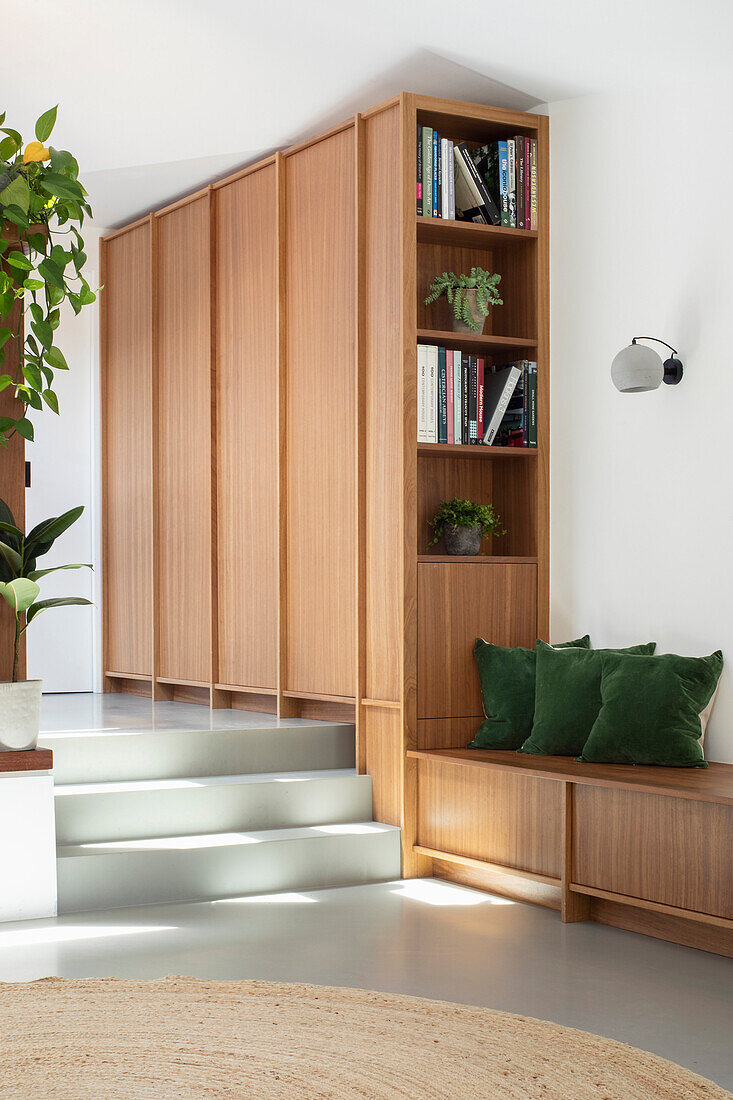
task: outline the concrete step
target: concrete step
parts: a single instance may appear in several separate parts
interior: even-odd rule
[[[102,729],[43,732],[38,744],[54,751],[54,781],[60,785],[144,780],[193,778],[204,775],[229,776],[259,773],[354,768],[354,726],[349,724],[289,720],[280,724],[270,716],[251,717],[248,722],[240,716],[241,728],[207,728],[210,713],[207,708],[197,707],[206,725],[199,729]]]
[[[329,769],[320,771],[267,773],[59,785],[55,789],[56,842],[62,846],[96,842],[140,839],[150,837],[276,829],[366,821],[372,817],[371,778],[346,769]]]
[[[400,877],[400,829],[369,821],[297,828],[121,840],[105,844],[64,845],[57,850],[59,913],[138,905],[221,898],[384,881]]]

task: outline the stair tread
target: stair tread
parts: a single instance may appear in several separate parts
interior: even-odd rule
[[[148,852],[201,851],[216,848],[242,848],[263,843],[307,839],[326,839],[340,837],[374,835],[400,831],[398,827],[373,821],[340,824],[329,824],[280,829],[241,831],[234,833],[216,833],[143,838],[144,839],[57,846],[57,859],[105,855],[138,854]]]
[[[86,795],[141,792],[159,790],[184,789],[195,787],[229,786],[278,782],[290,783],[353,778],[359,776],[355,769],[339,769],[335,768],[309,771],[229,774],[210,776],[194,776],[182,778],[87,782],[83,783],[57,784],[55,788],[55,796]]]
[[[244,735],[266,732],[274,734],[285,732],[316,732],[337,729],[354,730],[354,724],[347,722],[334,722],[299,720],[297,724],[291,719],[280,723],[254,722],[237,726],[228,726],[213,727],[200,724],[192,724],[187,727],[179,728],[174,725],[151,726],[142,728],[134,726],[104,727],[103,726],[86,729],[42,730],[39,736],[39,745],[51,747],[66,740],[99,738],[112,739],[123,737],[134,737],[147,738],[165,735],[170,735],[184,737],[188,735],[200,736],[208,734],[215,736],[237,734]]]

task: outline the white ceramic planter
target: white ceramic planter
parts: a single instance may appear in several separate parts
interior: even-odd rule
[[[16,682],[0,682],[0,751],[18,751],[35,749],[39,737],[42,681],[38,680]]]

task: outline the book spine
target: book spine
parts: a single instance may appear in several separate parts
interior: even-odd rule
[[[523,369],[522,382],[523,386],[522,401],[522,442],[524,446],[529,446],[529,412],[530,390],[530,373],[529,369],[530,365],[527,361],[523,361]]]
[[[507,140],[508,162],[508,179],[509,201],[509,220],[510,226],[516,228],[517,223],[516,218],[516,145],[513,139]]]
[[[477,380],[477,443],[482,444],[484,431],[484,399],[485,377],[485,361],[482,357],[478,359]]]
[[[499,184],[501,204],[501,225],[505,227],[510,227],[509,212],[508,166],[508,150],[506,141],[498,141],[499,150],[498,154],[499,162]]]
[[[436,218],[439,217],[440,204],[439,195],[439,150],[440,146],[437,132],[433,130],[432,133],[432,216]]]
[[[516,156],[516,194],[517,216],[517,227],[521,229],[525,229],[525,141],[523,136],[517,136],[515,140]]]
[[[423,141],[422,132],[422,126],[418,123],[417,128],[416,159],[416,189],[417,215],[421,216],[423,212],[422,175],[423,170],[422,157],[422,145]]]
[[[446,359],[446,383],[447,441],[448,444],[453,444],[455,438],[454,431],[455,425],[454,402],[453,351],[447,349],[445,353]]]
[[[427,346],[418,344],[417,349],[417,436],[418,442],[428,442],[427,423]]]
[[[438,347],[438,443],[444,444],[447,443],[447,386],[446,363],[446,349],[443,347]]]
[[[524,195],[525,228],[531,229],[531,179],[532,175],[531,164],[531,146],[529,138],[524,138],[525,162]]]
[[[439,181],[440,207],[440,217],[443,219],[447,218],[447,182],[446,165],[447,157],[446,153],[447,139],[440,138],[440,160]]]
[[[455,194],[455,177],[454,154],[454,143],[448,140],[448,164],[447,168],[448,172],[449,201],[448,208],[448,218],[454,221],[456,217]]]
[[[518,380],[521,375],[521,369],[513,365],[506,373],[506,379],[498,401],[487,428],[484,441],[487,445],[491,445],[495,439]]]
[[[461,354],[461,401],[462,415],[461,442],[464,446],[469,443],[469,387],[470,357],[466,354]]]
[[[461,354],[456,351],[453,355],[454,415],[454,444],[461,444],[462,438],[462,405],[461,401],[462,385]]]
[[[429,345],[428,350],[428,442],[437,443],[438,439],[437,425],[438,415],[438,346]]]
[[[428,127],[423,127],[422,131],[423,137],[423,168],[422,175],[423,185],[422,189],[423,195],[423,216],[432,217],[432,130]]]
[[[531,207],[530,228],[534,230],[538,230],[538,191],[537,168],[537,143],[536,139],[530,139],[531,149],[530,153],[531,163]]]
[[[477,358],[471,355],[470,360],[469,391],[469,443],[473,445],[477,444],[477,406],[478,402],[477,381]]]
[[[533,362],[530,366],[529,381],[530,381],[529,404],[529,418],[528,446],[537,447],[537,364]]]
[[[476,194],[487,224],[498,224],[499,212],[473,159],[465,143],[461,141],[456,148],[461,157],[462,162],[466,165],[466,169],[472,183],[472,189]]]

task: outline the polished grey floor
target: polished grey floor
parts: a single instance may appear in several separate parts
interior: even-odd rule
[[[416,880],[321,891],[79,914],[58,919],[0,925],[0,981],[24,981],[48,975],[69,977],[106,976],[153,978],[173,974],[222,979],[249,978],[297,981],[397,992],[492,1007],[555,1021],[623,1041],[665,1056],[733,1090],[733,961],[596,924],[563,925],[555,912],[431,880]]]

